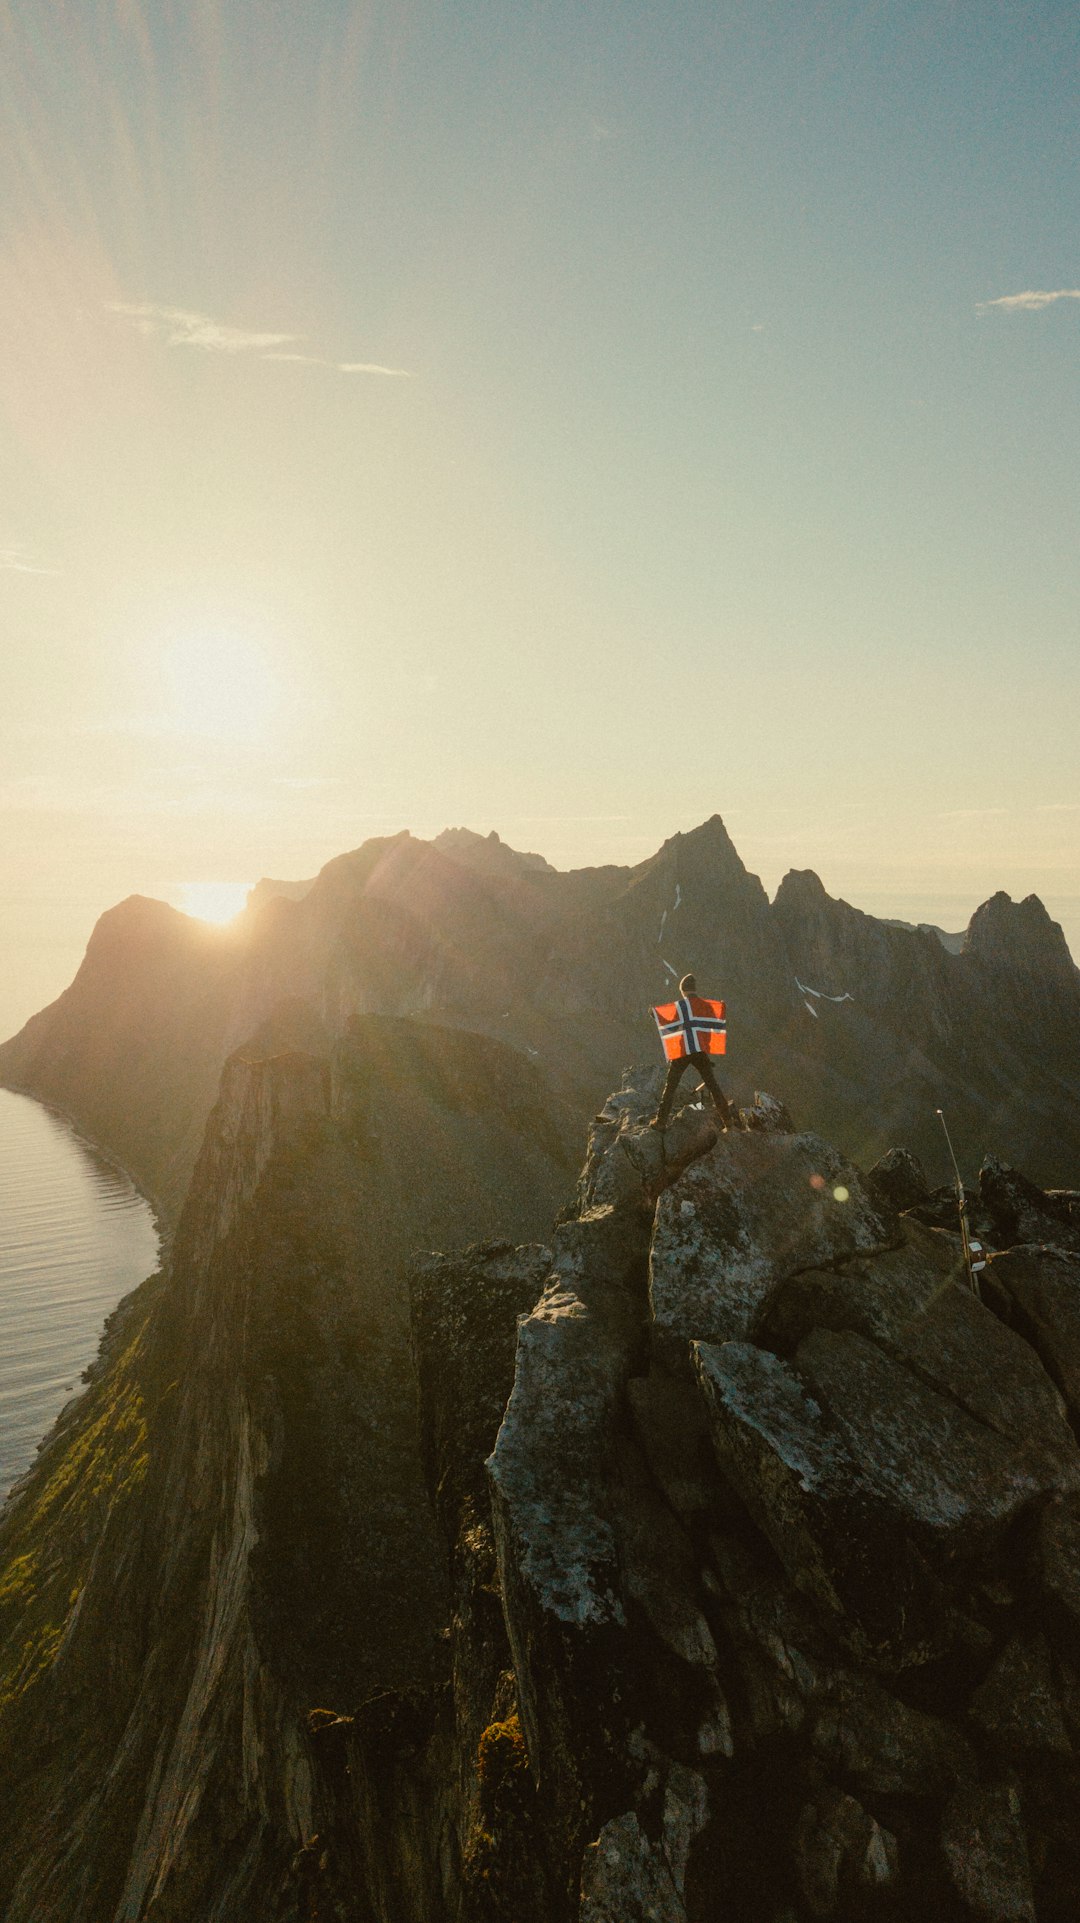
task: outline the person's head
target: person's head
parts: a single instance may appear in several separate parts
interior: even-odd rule
[[[697,991],[696,978],[692,973],[688,973],[681,980],[679,984],[679,994],[683,996],[695,994]]]

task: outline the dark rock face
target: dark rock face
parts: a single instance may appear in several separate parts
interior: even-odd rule
[[[1080,1898],[1080,1844],[1072,1822],[1080,1580],[1080,1455],[1053,1375],[1018,1323],[1009,1327],[967,1288],[956,1239],[901,1216],[816,1138],[745,1131],[708,1139],[690,1109],[660,1146],[646,1128],[648,1090],[613,1096],[591,1137],[578,1217],[558,1229],[545,1291],[520,1326],[514,1389],[488,1466],[513,1695],[532,1768],[532,1829],[490,1836],[492,1851],[525,1849],[553,1880],[548,1918],[703,1923],[731,1913],[742,1920],[1065,1917]],[[996,1256],[992,1269],[1032,1258]]]
[[[893,1193],[762,1095],[728,1133],[690,1099],[663,1134],[650,1128],[657,1076],[630,1075],[595,1118],[576,1195],[541,1242],[486,1241],[411,1262],[411,1312],[398,1279],[404,1224],[485,1229],[483,1172],[498,1171],[492,1213],[555,1181],[559,1137],[531,1078],[441,1032],[383,1020],[357,1029],[332,1066],[303,1054],[231,1064],[167,1275],[133,1298],[118,1318],[87,1400],[55,1437],[0,1535],[0,1754],[5,1923],[187,1923],[190,1918],[350,1923],[916,1923],[1065,1923],[1080,1911],[1080,1408],[1080,1254],[1030,1243],[991,1255],[980,1299],[966,1283],[957,1238],[902,1210],[912,1172],[890,1160]],[[1024,1226],[1043,1203],[1012,1179],[984,1205]],[[390,1087],[387,1066],[407,1043],[412,1088]]]
[[[540,1229],[571,1185],[557,1127],[525,1062],[488,1038],[373,1019],[355,1025],[330,1062],[296,1052],[229,1061],[166,1275],[138,1291],[119,1311],[87,1396],[70,1411],[5,1513],[0,1543],[0,1909],[9,1923],[99,1923],[99,1918],[310,1917],[309,1900],[352,1902],[361,1852],[366,1905],[346,1915],[427,1916],[441,1899],[440,1835],[451,1830],[453,1772],[439,1708],[451,1682],[440,1632],[461,1574],[449,1579],[423,1482],[403,1268],[415,1235],[489,1234],[501,1219]],[[488,1398],[458,1441],[476,1445],[475,1482],[512,1386],[515,1306],[530,1307],[529,1263],[512,1256],[490,1344],[469,1324],[470,1394],[481,1378]],[[477,1611],[493,1608],[494,1551],[472,1556]],[[467,1490],[444,1512],[447,1529],[469,1535]],[[403,1834],[392,1819],[411,1800],[425,1808],[425,1824]],[[454,1430],[448,1406],[438,1445]]]
[[[821,1267],[885,1247],[897,1235],[897,1223],[874,1204],[856,1168],[816,1136],[751,1131],[739,1144],[739,1155],[716,1153],[696,1161],[658,1201],[650,1251],[650,1300],[653,1338],[685,1358],[689,1338],[718,1342],[740,1339],[754,1331],[776,1289],[797,1271]]]
[[[917,1157],[902,1149],[892,1149],[876,1162],[867,1177],[867,1183],[872,1192],[885,1204],[902,1212],[928,1201],[930,1193],[923,1166]]]
[[[996,1256],[989,1271],[993,1287],[1004,1294],[1010,1319],[1028,1340],[1065,1398],[1074,1424],[1080,1421],[1080,1257],[1054,1248],[1021,1246]]]
[[[996,1247],[1008,1248],[1020,1243],[1039,1243],[1080,1254],[1080,1227],[1072,1196],[1048,1194],[1018,1172],[993,1157],[987,1157],[979,1173],[979,1200],[994,1224]]]

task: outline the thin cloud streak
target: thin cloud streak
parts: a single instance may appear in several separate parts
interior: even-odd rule
[[[292,334],[259,332],[232,327],[195,312],[150,304],[110,303],[107,310],[127,320],[146,337],[163,339],[166,345],[193,347],[208,351],[232,354],[247,352],[264,353],[270,349],[282,347],[299,338]]]
[[[365,373],[396,378],[415,378],[410,370],[375,363],[359,362],[327,363],[336,366],[337,371],[347,374],[356,374]]]
[[[24,551],[16,546],[0,547],[0,572],[13,572],[46,576],[56,576],[61,571],[57,568],[41,565],[27,558]]]
[[[1080,300],[1080,289],[1061,289],[1053,291],[1039,290],[1030,290],[977,303],[977,311],[984,312],[993,309],[1000,309],[1005,311],[1028,312],[1038,311],[1060,300]]]
[[[339,362],[323,357],[293,352],[270,352],[258,357],[263,360],[281,363],[299,364],[322,367],[346,374],[364,373],[388,377],[411,379],[415,377],[411,370],[373,363]]]
[[[145,338],[158,340],[171,347],[187,347],[230,355],[249,354],[263,361],[322,367],[345,374],[367,374],[395,378],[414,378],[410,370],[378,363],[336,360],[302,351],[292,345],[305,337],[293,334],[261,332],[233,327],[196,312],[148,303],[111,303],[106,310],[126,321]]]

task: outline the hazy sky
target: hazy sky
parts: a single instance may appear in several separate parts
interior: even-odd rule
[[[173,896],[185,881],[305,873],[372,833],[469,823],[566,864],[634,859],[717,809],[770,889],[788,866],[815,866],[830,889],[872,909],[959,921],[993,888],[1042,893],[1080,950],[1078,371],[1080,348],[1080,10],[1068,4],[833,4],[446,0],[393,4],[0,0],[0,1031],[64,985],[99,910],[133,890]]]

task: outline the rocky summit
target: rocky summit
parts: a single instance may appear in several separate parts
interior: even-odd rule
[[[651,1127],[658,1075],[631,1071],[595,1116],[576,1186],[536,1082],[495,1042],[370,1018],[330,1053],[244,1051],[228,1063],[166,1270],[121,1306],[89,1383],[8,1505],[0,1534],[0,1909],[7,1923],[315,1923],[924,1923],[1070,1923],[1080,1910],[1080,1246],[1080,1199],[989,1160],[967,1202],[989,1258],[972,1288],[952,1204],[905,1150],[866,1170],[767,1095],[745,1104],[728,1132],[691,1096],[662,1135]],[[438,1231],[447,1252],[408,1255]]]

